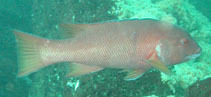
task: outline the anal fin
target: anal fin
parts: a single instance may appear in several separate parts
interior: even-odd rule
[[[88,74],[95,72],[96,72],[103,69],[104,68],[94,66],[90,66],[76,63],[70,63],[69,67],[70,66],[69,72],[65,75],[68,77],[74,77],[83,75]]]
[[[143,70],[123,70],[123,72],[127,72],[127,74],[124,78],[124,80],[128,81],[135,80],[141,77],[145,71]]]

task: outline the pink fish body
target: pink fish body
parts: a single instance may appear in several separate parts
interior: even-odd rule
[[[86,74],[106,68],[113,68],[124,69],[124,71],[128,73],[125,79],[130,80],[136,79],[146,71],[153,67],[167,74],[170,74],[170,72],[166,66],[184,62],[194,57],[198,57],[200,53],[201,49],[197,44],[191,37],[191,36],[182,29],[174,25],[164,22],[151,19],[143,19],[139,20],[112,21],[108,21],[110,22],[87,24],[62,24],[61,27],[65,31],[62,31],[61,35],[65,39],[55,40],[51,40],[16,31],[14,31],[17,38],[18,48],[18,57],[19,71],[18,76],[24,76],[36,71],[51,64],[62,62],[71,62],[70,66],[71,70],[66,76],[77,76]],[[74,37],[70,37],[71,34]]]

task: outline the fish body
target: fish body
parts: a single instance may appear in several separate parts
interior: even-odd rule
[[[101,70],[104,68],[113,68],[124,69],[124,71],[129,73],[124,79],[129,80],[137,79],[139,76],[152,67],[154,67],[168,74],[171,73],[166,66],[175,64],[187,61],[190,56],[195,55],[200,53],[201,49],[188,33],[181,28],[175,25],[160,21],[151,19],[138,19],[136,20],[114,21],[105,22],[101,23],[85,24],[62,24],[63,31],[60,35],[65,37],[65,39],[56,40],[52,40],[35,36],[17,31],[14,31],[17,38],[18,47],[19,71],[18,76],[24,76],[36,71],[51,64],[62,62],[71,62],[70,66],[72,69],[68,75],[69,76],[77,76],[86,74],[95,71]],[[69,37],[72,33],[73,37]]]

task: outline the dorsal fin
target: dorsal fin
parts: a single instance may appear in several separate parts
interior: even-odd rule
[[[67,38],[71,38],[77,35],[78,34],[83,33],[83,31],[85,31],[89,29],[90,27],[90,25],[88,24],[73,24],[63,23],[65,24],[60,24],[59,26],[61,34],[60,32],[59,37],[66,39]]]

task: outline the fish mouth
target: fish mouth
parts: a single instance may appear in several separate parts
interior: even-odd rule
[[[196,53],[191,55],[184,57],[189,60],[198,58],[200,56],[202,49],[203,48],[199,47],[198,48],[195,52]]]
[[[200,56],[200,53],[195,53],[197,54],[194,54],[184,57],[189,60],[194,59],[195,59]]]

